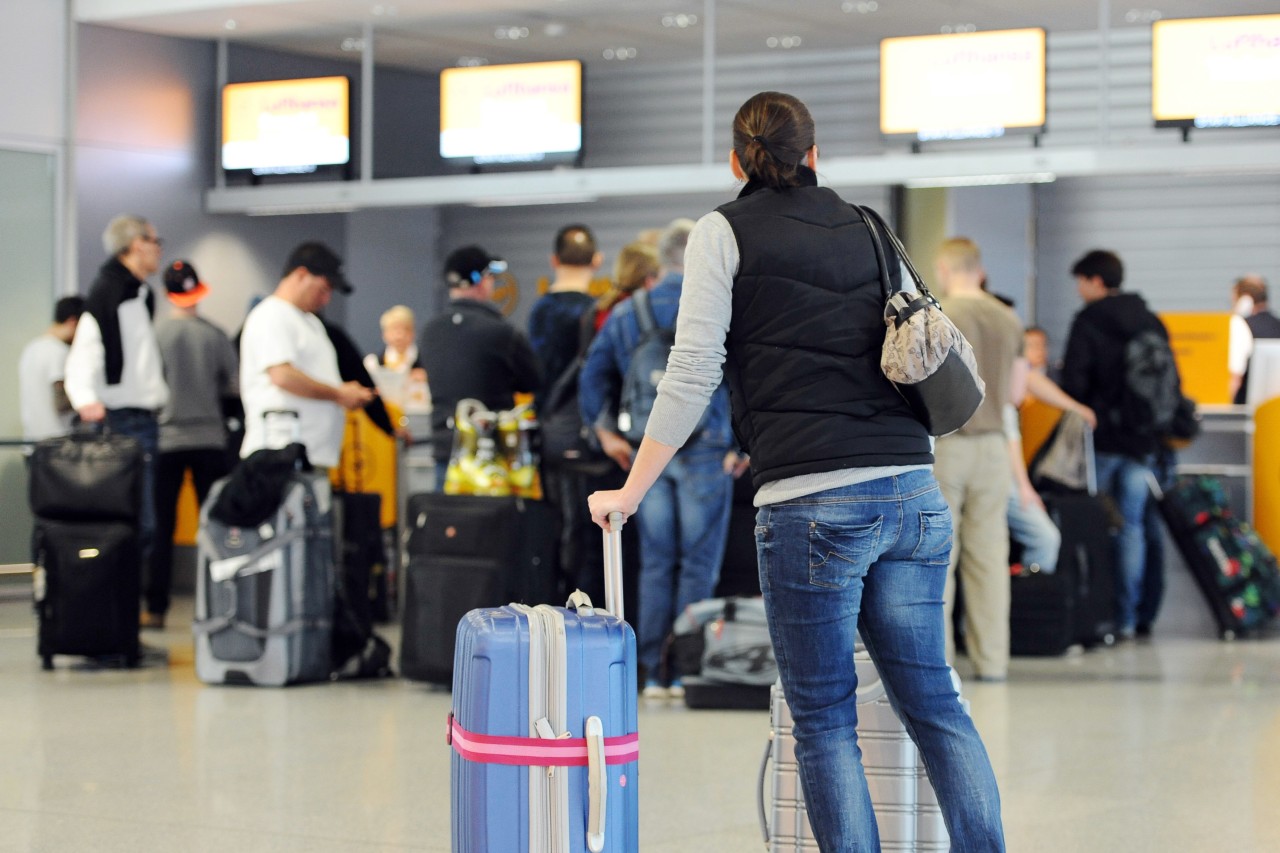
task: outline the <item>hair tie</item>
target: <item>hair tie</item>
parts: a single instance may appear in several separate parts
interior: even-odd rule
[[[768,155],[776,159],[776,156],[772,150],[767,139],[763,135],[752,135],[751,139],[759,144],[765,151]]]

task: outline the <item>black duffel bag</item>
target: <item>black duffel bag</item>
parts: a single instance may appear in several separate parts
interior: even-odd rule
[[[29,501],[32,514],[44,519],[70,521],[138,521],[141,502],[144,454],[140,442],[134,438],[112,432],[96,433],[76,432],[66,436],[42,440],[36,444],[31,460],[29,483]]]

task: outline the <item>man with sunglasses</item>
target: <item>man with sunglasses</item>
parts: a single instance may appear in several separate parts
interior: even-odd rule
[[[135,438],[141,443],[144,454],[143,492],[139,516],[140,547],[143,564],[149,565],[155,546],[156,517],[154,500],[155,468],[158,451],[158,411],[168,402],[170,391],[165,381],[161,356],[154,331],[155,298],[145,280],[159,270],[162,256],[161,241],[154,227],[143,217],[125,214],[113,218],[103,233],[103,244],[108,256],[87,292],[85,309],[76,330],[66,362],[64,389],[81,422],[103,423],[113,432]]]

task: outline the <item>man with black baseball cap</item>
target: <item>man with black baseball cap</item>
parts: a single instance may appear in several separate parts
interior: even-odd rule
[[[332,290],[337,290],[345,294],[353,293],[353,288],[344,275],[342,259],[323,243],[317,242],[306,242],[296,247],[291,254],[285,266],[285,275],[300,267],[315,276],[322,277],[327,280]]]
[[[532,393],[539,385],[541,376],[537,361],[527,338],[507,322],[492,300],[496,276],[507,270],[506,262],[474,244],[456,250],[447,257],[443,273],[451,303],[424,327],[420,356],[431,383],[433,403],[433,453],[437,460],[440,485],[452,445],[452,418],[459,399],[476,398],[495,411],[512,407],[514,393]]]
[[[338,463],[345,424],[344,410],[360,409],[373,398],[373,392],[357,382],[341,380],[335,350],[317,314],[328,304],[335,289],[350,294],[353,289],[343,273],[341,258],[323,243],[307,242],[296,247],[287,259],[282,278],[273,294],[258,304],[246,318],[240,345],[240,387],[245,410],[245,438],[241,448],[242,458],[270,444],[264,419],[267,412],[296,412],[298,440],[306,446],[309,462],[318,467],[332,467]]]

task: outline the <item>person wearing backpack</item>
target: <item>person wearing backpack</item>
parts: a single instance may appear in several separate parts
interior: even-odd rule
[[[677,615],[690,603],[711,597],[716,586],[728,532],[733,478],[726,470],[737,463],[730,421],[728,388],[722,383],[714,392],[706,414],[655,485],[638,515],[641,550],[639,594],[638,657],[646,672],[645,697],[655,699],[684,695],[678,674],[663,671],[662,647]],[[579,399],[584,423],[594,425],[603,450],[626,471],[642,438],[672,344],[683,280],[684,252],[693,221],[677,219],[664,231],[659,241],[660,279],[651,289],[639,288],[630,299],[615,307],[589,350],[580,378]]]
[[[1095,442],[1098,488],[1112,497],[1124,521],[1117,542],[1117,627],[1122,640],[1149,633],[1151,624],[1138,624],[1138,611],[1147,570],[1143,519],[1150,494],[1149,483],[1157,451],[1164,437],[1170,433],[1181,397],[1180,380],[1165,327],[1138,293],[1120,291],[1125,268],[1114,252],[1093,249],[1071,267],[1085,305],[1073,319],[1065,351],[1061,389],[1097,412]]]

